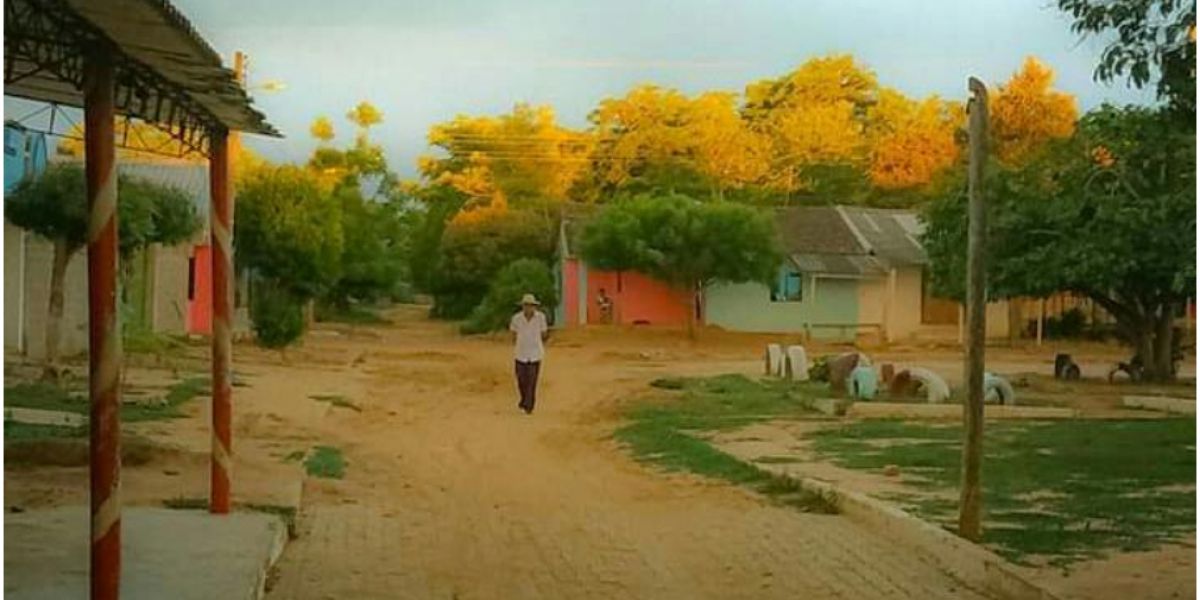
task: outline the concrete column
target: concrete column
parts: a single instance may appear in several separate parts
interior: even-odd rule
[[[212,275],[212,411],[212,438],[210,468],[210,511],[217,514],[229,513],[232,461],[231,431],[232,351],[231,345],[233,292],[234,288],[232,233],[233,213],[232,183],[230,176],[230,149],[228,136],[225,129],[211,132],[210,168]]]
[[[119,597],[121,563],[120,378],[123,361],[117,299],[118,245],[117,209],[117,181],[114,126],[115,69],[107,49],[97,48],[86,54],[84,67],[85,169],[89,216],[87,261],[88,269],[90,443],[90,504],[91,514],[90,597],[94,600],[114,600]]]

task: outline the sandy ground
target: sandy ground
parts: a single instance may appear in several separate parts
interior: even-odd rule
[[[270,598],[968,598],[976,596],[905,550],[837,516],[809,515],[773,505],[741,489],[684,475],[667,475],[638,464],[611,439],[622,403],[647,391],[647,381],[666,375],[760,372],[763,343],[776,337],[705,332],[700,343],[687,342],[678,331],[593,329],[559,332],[550,345],[535,415],[517,412],[509,345],[504,337],[463,338],[448,324],[427,321],[421,307],[401,307],[386,327],[319,326],[300,347],[283,355],[240,344],[235,351],[235,371],[249,386],[235,388],[235,499],[242,502],[283,503],[298,466],[282,458],[322,443],[342,449],[349,464],[345,480],[306,480],[299,538],[289,544],[272,586]],[[208,435],[205,401],[190,404],[190,419],[133,425],[126,430],[168,446],[143,465],[126,467],[125,496],[130,503],[155,503],[170,497],[205,497]],[[82,467],[6,469],[6,506],[32,507],[85,502],[86,472]],[[930,365],[954,381],[962,363],[952,345],[888,348],[878,359]],[[1054,350],[996,350],[993,368],[1004,373],[1046,372]],[[1104,346],[1074,348],[1087,373],[1107,367],[1120,353]],[[336,408],[309,396],[340,395],[362,409]],[[811,347],[812,355],[845,350],[845,346]],[[172,369],[204,368],[203,352],[196,361]],[[1103,400],[1101,409],[1112,410],[1115,400]]]
[[[610,331],[565,333],[551,342],[536,413],[528,417],[517,411],[509,345],[503,337],[466,339],[412,311],[400,311],[395,325],[350,336],[318,332],[293,362],[341,364],[345,379],[361,382],[361,393],[352,397],[363,412],[333,410],[317,435],[345,451],[349,465],[345,480],[308,482],[300,536],[286,551],[271,598],[968,598],[977,596],[913,556],[837,516],[808,515],[773,505],[743,490],[682,475],[666,476],[637,464],[611,440],[619,404],[644,391],[646,381],[665,373],[756,370],[755,353],[735,344],[707,343],[693,347],[673,332],[643,332],[623,337]]]

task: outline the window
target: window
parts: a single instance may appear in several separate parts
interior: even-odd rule
[[[772,290],[771,298],[773,302],[800,302],[803,298],[802,274],[797,271],[781,271],[774,290]]]

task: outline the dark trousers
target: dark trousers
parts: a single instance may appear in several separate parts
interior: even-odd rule
[[[529,362],[515,361],[515,371],[520,397],[519,407],[528,412],[532,412],[534,408],[535,402],[537,380],[540,367],[540,361]]]

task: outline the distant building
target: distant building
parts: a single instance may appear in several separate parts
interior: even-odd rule
[[[19,352],[24,350],[25,324],[23,316],[28,308],[22,286],[26,276],[26,231],[9,224],[6,219],[4,226],[4,342],[6,350],[11,349]],[[45,134],[30,131],[15,122],[7,122],[4,128],[4,195],[8,195],[21,180],[41,173],[46,167],[48,155]]]
[[[591,269],[571,246],[579,223],[586,220],[586,215],[566,219],[560,234],[560,290],[562,298],[557,321],[567,326],[599,323],[606,317],[599,301],[600,287],[612,301],[612,321],[619,324],[684,325],[690,310],[696,310],[699,322],[733,331],[800,334],[813,339],[852,340],[863,334],[896,341],[926,335],[937,337],[954,336],[960,320],[959,303],[931,296],[926,271],[928,259],[919,241],[922,225],[912,211],[842,206],[782,208],[775,213],[776,227],[786,256],[773,286],[756,283],[717,283],[709,286],[697,297],[640,273],[626,272],[620,274]],[[993,338],[1008,335],[1008,312],[1005,303],[993,303],[988,306],[988,335]]]
[[[137,328],[168,334],[208,334],[211,329],[211,256],[208,231],[210,198],[208,167],[203,163],[118,161],[118,172],[180,189],[191,198],[201,223],[200,230],[190,241],[170,247],[155,245],[129,260],[127,283],[122,291],[121,316],[124,329]],[[54,249],[49,241],[28,233],[5,222],[5,349],[36,358],[44,354],[44,334],[49,298],[50,269]],[[64,283],[64,313],[61,327],[60,352],[64,355],[76,354],[87,350],[86,251],[80,251],[73,256],[68,266]],[[9,131],[6,127],[6,191],[8,187],[8,149]],[[239,307],[237,323],[245,323],[245,310]]]

